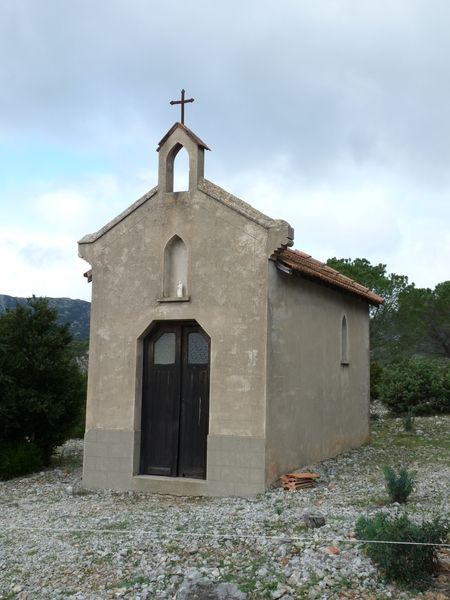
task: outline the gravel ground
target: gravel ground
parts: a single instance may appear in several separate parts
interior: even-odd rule
[[[255,499],[220,499],[182,498],[135,493],[87,492],[81,488],[81,442],[71,441],[61,448],[52,469],[28,477],[0,483],[0,598],[25,600],[44,599],[175,599],[180,586],[204,577],[216,582],[233,582],[251,599],[405,599],[445,600],[449,598],[449,553],[443,556],[443,567],[432,588],[421,594],[403,590],[385,583],[357,544],[352,543],[355,520],[361,515],[371,515],[380,510],[397,513],[404,508],[388,503],[384,488],[382,468],[385,464],[408,466],[417,472],[417,485],[407,506],[408,513],[419,519],[449,514],[450,446],[448,439],[450,417],[416,418],[416,434],[404,434],[401,421],[382,416],[372,423],[372,444],[309,467],[322,475],[316,488],[292,492],[275,489]],[[321,512],[327,524],[319,529],[306,529],[301,518],[305,511]]]

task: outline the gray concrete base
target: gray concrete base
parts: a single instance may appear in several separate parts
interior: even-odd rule
[[[121,430],[99,430],[86,430],[84,441],[83,482],[84,487],[92,489],[109,489],[124,490],[131,489],[131,479],[133,472],[134,440],[134,432]]]
[[[221,436],[210,436],[208,438],[208,463],[207,474],[209,495],[216,496],[251,496],[265,492],[265,439],[253,437]]]
[[[136,458],[139,454],[139,432],[118,430],[88,430],[85,435],[83,478],[83,486],[92,489],[108,489],[141,491],[155,493],[194,496],[252,496],[265,491],[265,438],[227,436],[208,436],[207,465],[207,476],[206,480],[143,475],[136,472]]]
[[[208,496],[208,484],[206,480],[194,479],[179,477],[153,476],[144,475],[137,475],[132,478],[131,487],[134,491],[140,491],[159,494],[183,496]]]

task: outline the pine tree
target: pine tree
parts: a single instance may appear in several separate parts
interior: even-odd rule
[[[68,325],[57,325],[57,312],[49,306],[46,299],[34,297],[27,300],[27,305],[19,305],[0,316],[0,441],[8,443],[15,442],[31,441],[41,449],[46,463],[48,463],[53,449],[67,439],[72,428],[79,418],[85,401],[85,379],[74,358],[70,346],[72,339]]]

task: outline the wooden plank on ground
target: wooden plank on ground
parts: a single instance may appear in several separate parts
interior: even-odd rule
[[[316,479],[320,478],[320,474],[314,473],[290,473],[285,476],[290,477],[292,477],[298,479]]]

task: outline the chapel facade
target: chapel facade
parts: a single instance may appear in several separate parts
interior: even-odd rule
[[[285,472],[360,445],[368,439],[369,395],[369,305],[383,302],[380,297],[304,253],[292,249],[294,231],[287,222],[270,218],[204,178],[204,159],[208,146],[182,123],[175,123],[159,144],[159,184],[95,234],[86,235],[79,243],[79,255],[91,264],[92,298],[88,389],[83,478],[85,487],[144,491],[182,495],[245,496],[262,493]],[[173,192],[174,160],[183,147],[189,155],[189,190]]]

